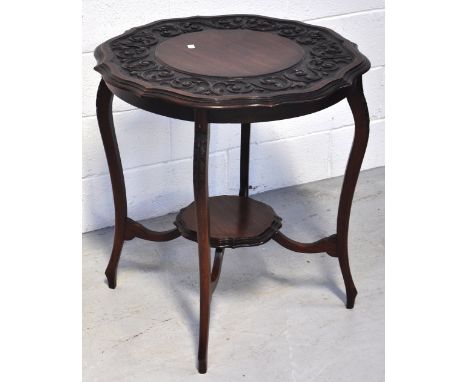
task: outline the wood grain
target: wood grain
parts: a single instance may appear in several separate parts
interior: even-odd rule
[[[238,247],[259,245],[268,241],[281,228],[281,219],[270,206],[250,198],[230,195],[222,195],[209,198],[210,222],[210,244],[212,248],[234,248]],[[181,210],[177,216],[174,223],[185,238],[196,241],[197,239],[198,228],[196,218],[195,202]]]
[[[164,41],[156,47],[155,54],[159,59],[173,68],[192,74],[220,77],[243,77],[264,75],[284,70],[298,63],[304,56],[304,50],[294,41],[272,33],[247,30],[219,30],[209,29],[204,31],[182,34]]]
[[[255,15],[226,15],[162,20],[132,29],[101,44],[95,51],[97,62],[95,69],[100,73],[116,95],[136,107],[170,117],[194,121],[193,108],[211,109],[207,116],[209,122],[233,122],[245,123],[281,119],[307,114],[333,104],[345,98],[354,81],[371,67],[366,57],[360,53],[355,45],[330,29],[294,21]],[[195,45],[195,49],[179,50],[181,42]],[[234,42],[235,49],[228,48]]]

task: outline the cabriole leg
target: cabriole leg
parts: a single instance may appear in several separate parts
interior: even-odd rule
[[[200,373],[206,373],[207,369],[207,353],[209,330],[211,291],[211,251],[209,239],[210,235],[209,229],[210,227],[208,197],[208,169],[209,147],[209,126],[206,111],[196,110],[195,115],[195,134],[194,151],[193,176],[194,192],[198,227],[197,236],[199,259],[200,285],[200,316],[199,337],[198,360],[198,369]]]
[[[109,262],[105,272],[108,282],[109,287],[113,289],[116,287],[116,274],[120,256],[125,238],[125,224],[127,216],[127,203],[124,177],[117,140],[116,138],[112,113],[112,108],[113,94],[102,79],[97,92],[96,109],[98,122],[107,160],[112,185],[115,214],[115,227],[113,248]]]
[[[362,86],[362,79],[359,77],[353,89],[347,98],[349,104],[355,121],[355,131],[354,138],[343,181],[339,205],[337,223],[337,253],[341,270],[344,280],[347,298],[346,307],[349,309],[353,309],[357,291],[353,281],[350,268],[348,254],[348,235],[350,215],[353,197],[364,155],[366,150],[369,134],[369,117],[368,110]]]

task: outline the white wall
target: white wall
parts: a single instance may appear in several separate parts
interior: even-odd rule
[[[94,63],[93,50],[100,43],[133,27],[160,19],[198,15],[214,15],[234,13],[249,13],[275,17],[295,19],[331,28],[357,44],[359,48],[371,61],[373,67],[364,77],[364,89],[371,114],[371,130],[369,144],[363,165],[365,169],[384,165],[384,0],[255,0],[207,0],[125,0],[83,0],[83,172],[83,232],[113,225],[113,202],[110,181],[95,114],[95,96],[100,77],[93,69]],[[137,220],[163,215],[180,209],[193,199],[192,173],[193,128],[190,122],[173,120],[136,109],[115,97],[114,104],[114,119],[126,179],[129,216]],[[250,179],[253,194],[277,188],[314,181],[343,174],[353,135],[353,119],[345,100],[327,110],[307,116],[287,120],[252,125]],[[211,126],[210,195],[238,192],[240,125],[215,125]]]

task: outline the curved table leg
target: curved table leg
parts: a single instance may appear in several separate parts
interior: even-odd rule
[[[250,135],[251,127],[250,123],[243,123],[241,126],[241,143],[240,166],[240,185],[239,196],[248,197],[249,193],[249,169]]]
[[[207,369],[207,353],[209,329],[211,293],[211,261],[210,234],[209,230],[210,226],[209,216],[208,193],[208,169],[209,147],[209,127],[206,111],[200,110],[195,110],[195,134],[193,168],[193,181],[197,220],[197,236],[199,259],[200,285],[200,316],[199,337],[198,360],[198,369],[200,373],[206,373]]]
[[[116,274],[121,252],[125,238],[125,226],[127,215],[127,205],[125,184],[119,150],[114,127],[112,112],[112,108],[113,94],[108,88],[105,82],[101,80],[97,93],[96,108],[98,122],[107,160],[112,185],[115,213],[115,227],[113,248],[109,262],[105,272],[108,282],[109,287],[113,289],[116,287]]]
[[[211,293],[213,294],[217,286],[219,279],[221,271],[223,261],[224,253],[225,248],[216,248],[215,253],[215,258],[213,264],[213,268],[211,274]]]
[[[348,232],[350,215],[353,197],[361,166],[366,150],[369,134],[369,117],[367,105],[363,91],[362,82],[362,78],[359,78],[356,83],[353,89],[347,98],[349,104],[355,121],[355,132],[351,150],[346,169],[343,182],[339,204],[337,223],[337,253],[341,270],[345,284],[347,299],[346,306],[349,310],[353,308],[357,292],[351,273],[348,256]]]

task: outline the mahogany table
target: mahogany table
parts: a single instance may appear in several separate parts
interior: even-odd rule
[[[329,29],[299,22],[252,15],[227,15],[212,17],[195,17],[157,21],[128,31],[100,45],[94,52],[98,63],[95,69],[103,76],[97,94],[97,116],[111,177],[115,211],[115,235],[111,257],[105,273],[110,288],[116,288],[116,273],[123,243],[136,237],[157,242],[175,239],[181,235],[198,243],[200,283],[200,313],[198,371],[204,374],[207,369],[207,351],[211,297],[219,279],[225,248],[260,245],[272,239],[289,250],[305,253],[325,252],[339,261],[347,296],[346,308],[353,308],[357,292],[351,275],[348,257],[348,227],[353,196],[369,135],[369,116],[362,85],[362,75],[371,68],[368,59],[357,50],[357,46]],[[251,123],[291,118],[319,111],[347,98],[355,121],[355,134],[343,182],[338,211],[336,233],[312,243],[297,242],[281,233],[282,220],[271,207],[249,197],[249,147]],[[193,169],[194,202],[182,209],[176,217],[174,229],[163,232],[152,231],[128,217],[124,177],[112,117],[113,95],[141,109],[169,117],[194,122],[195,131]],[[208,186],[209,123],[241,123],[240,188],[239,195],[209,197]],[[215,249],[213,267],[211,263],[211,248]]]

